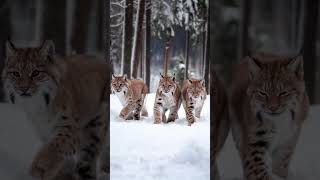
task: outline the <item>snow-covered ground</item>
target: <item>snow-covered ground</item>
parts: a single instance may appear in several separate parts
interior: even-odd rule
[[[177,121],[177,123],[157,125],[153,125],[150,118],[143,119],[142,121],[132,121],[126,122],[119,120],[117,116],[120,104],[114,96],[111,97],[111,180],[153,180],[168,179],[177,180],[181,179],[204,180],[209,179],[209,113],[208,102],[202,114],[201,122],[197,123],[191,127],[186,126],[182,107],[179,113],[182,118]],[[0,180],[32,180],[28,175],[28,169],[32,159],[40,144],[38,139],[33,132],[24,115],[21,111],[13,106],[0,103]],[[305,123],[292,164],[290,172],[290,180],[320,180],[320,145],[317,140],[320,136],[320,123],[319,119],[320,115],[320,106],[311,108],[309,117]],[[241,170],[238,156],[230,137],[227,144],[224,148],[220,160],[220,171],[223,177],[222,180],[241,180]],[[152,109],[154,96],[148,96],[148,108],[149,114],[152,114]]]
[[[318,140],[320,136],[320,106],[310,108],[309,118],[305,122],[296,150],[295,154],[292,161],[289,173],[289,177],[288,180],[320,180],[320,144]],[[223,177],[222,180],[242,180],[242,171],[240,167],[240,161],[236,150],[230,134],[229,135],[226,145],[223,149],[221,156],[218,160],[220,167],[219,166],[221,176]]]
[[[153,105],[156,94],[148,94],[146,106],[150,117],[144,118],[140,121],[124,121],[117,117],[122,107],[116,96],[111,95],[110,100],[111,104],[110,121],[110,136],[111,142],[110,146],[111,170],[111,180],[177,180],[181,179],[186,180],[210,180],[210,106],[209,95],[206,101],[201,116],[200,121],[189,127],[186,122],[184,110],[182,106],[179,111],[179,118],[175,123],[163,124],[157,125],[153,124]]]

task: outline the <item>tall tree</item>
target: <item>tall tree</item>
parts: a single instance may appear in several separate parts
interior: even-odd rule
[[[317,0],[307,0],[309,1],[305,1],[305,10],[304,23],[305,21],[304,28],[303,53],[305,74],[306,84],[308,92],[308,94],[310,97],[311,103],[315,103],[315,85],[316,59],[316,50],[317,30],[317,26],[319,21],[318,18],[319,13],[318,11],[319,5],[319,1]]]
[[[127,74],[128,77],[132,76],[131,75],[131,61],[132,49],[132,45],[133,25],[133,0],[126,0],[125,12],[124,27],[123,42],[122,42],[124,46],[123,45],[122,52],[122,74]]]
[[[248,52],[250,47],[249,31],[251,12],[251,0],[242,0],[241,3],[241,12],[240,29],[239,42],[238,55],[238,59],[240,59],[246,55],[247,55]]]
[[[146,0],[146,22],[145,20],[146,24],[145,32],[146,30],[145,37],[145,81],[148,87],[150,87],[150,70],[151,48],[151,9],[152,3],[151,5],[151,0]]]
[[[210,93],[209,91],[210,89],[209,75],[210,71],[209,72],[210,64],[210,58],[209,53],[210,43],[209,36],[210,38],[209,32],[210,34],[210,17],[208,11],[207,12],[207,20],[206,25],[205,40],[204,38],[205,44],[205,48],[204,54],[205,58],[204,67],[204,78],[207,92]]]
[[[139,0],[138,5],[137,11],[137,15],[135,27],[133,46],[132,48],[131,63],[132,70],[131,77],[133,78],[137,78],[138,72],[139,62],[141,58],[142,38],[142,32],[143,20],[145,9],[145,0]]]
[[[74,50],[78,53],[85,53],[86,51],[87,44],[88,32],[89,26],[88,28],[90,14],[91,6],[92,5],[90,0],[77,0],[79,1],[75,1],[75,13],[73,26],[72,41],[71,39],[72,49]]]
[[[110,62],[110,0],[103,0],[103,27],[104,37],[103,35],[104,46],[103,46],[105,54],[105,61],[110,64],[109,68],[106,73],[107,78],[107,82],[111,82],[111,78],[112,70],[111,68],[112,66]],[[106,150],[102,154],[104,162],[105,162],[101,168],[106,173],[106,177],[103,177],[103,179],[110,179],[110,163],[109,165],[110,159],[110,118],[109,120],[110,115],[110,111],[106,111],[107,124],[106,130],[107,128],[106,139],[106,146],[107,146]],[[110,84],[108,83],[107,87],[106,88],[106,93],[107,109],[110,109]]]
[[[53,1],[45,1],[45,3],[44,20],[43,27],[44,31],[43,36],[44,34],[43,40],[48,39],[53,40],[55,44],[55,48],[56,52],[60,54],[65,55],[66,51],[66,41],[65,43],[66,37],[66,1],[64,0],[57,0]]]
[[[189,47],[190,41],[189,30],[186,31],[185,40],[185,49],[184,51],[185,55],[184,55],[186,67],[185,70],[185,79],[188,79],[189,75],[188,76],[189,66]]]
[[[1,43],[0,52],[0,71],[1,73],[4,66],[5,52],[6,47],[5,49],[6,40],[7,41],[11,31],[10,28],[9,23],[10,25],[10,8],[9,4],[7,0],[0,0],[0,10],[1,8],[0,14],[1,12],[0,21],[0,27],[1,25],[0,32],[0,45]],[[4,99],[4,95],[2,90],[3,85],[1,80],[0,82],[0,101],[3,101]]]

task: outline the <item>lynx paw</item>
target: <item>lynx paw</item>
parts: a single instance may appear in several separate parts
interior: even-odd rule
[[[63,165],[63,158],[58,152],[47,147],[46,147],[43,149],[37,154],[32,163],[30,171],[31,176],[35,177],[36,178],[47,179],[55,177]]]

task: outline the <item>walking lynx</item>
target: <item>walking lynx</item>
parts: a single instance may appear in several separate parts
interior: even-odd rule
[[[105,146],[106,132],[106,105],[104,98],[107,86],[106,78],[105,74],[108,69],[106,64],[98,62],[98,58],[92,56],[78,55],[67,57],[60,57],[54,54],[54,46],[52,41],[45,41],[41,47],[29,48],[16,48],[11,42],[7,42],[7,55],[5,63],[5,67],[2,74],[5,92],[9,102],[21,107],[25,112],[28,119],[41,139],[43,144],[33,160],[30,171],[32,176],[43,180],[70,180],[74,179],[89,180],[94,180],[97,178],[96,169],[100,155]],[[104,163],[101,163],[101,167],[106,167]]]
[[[126,75],[120,76],[118,76],[112,75],[112,79],[111,84],[112,92],[117,95],[122,105],[124,106],[120,113],[120,117],[127,120],[129,119],[140,120],[140,115],[144,116],[148,116],[148,113],[144,104],[145,100],[145,98],[148,92],[148,88],[146,84],[142,80],[138,79],[130,79],[132,80],[127,79]]]
[[[196,120],[200,118],[200,114],[202,110],[203,105],[206,98],[206,95],[205,84],[203,80],[189,79],[185,80],[182,89],[182,98],[183,106],[185,110],[186,114],[186,118],[188,122],[188,125],[191,126]]]
[[[232,133],[241,157],[245,177],[249,180],[268,180],[285,179],[288,175],[288,170],[303,123],[307,115],[309,103],[305,88],[303,65],[303,60],[301,56],[292,58],[279,56],[268,54],[258,54],[252,57],[247,57],[239,64],[235,67],[231,91],[230,115],[232,120]]]

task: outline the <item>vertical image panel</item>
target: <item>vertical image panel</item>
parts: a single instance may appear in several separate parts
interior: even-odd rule
[[[63,1],[49,1],[34,0],[30,1],[0,1],[1,26],[0,37],[1,100],[0,105],[0,139],[2,143],[0,147],[0,179],[15,180],[21,179],[28,180],[38,179],[55,180],[97,180],[108,179],[109,170],[109,102],[111,66],[109,55],[109,22],[107,17],[109,12],[108,1],[99,0]]]
[[[211,94],[209,90],[210,81],[208,52],[207,48],[208,40],[208,1],[179,1],[163,0],[159,1],[145,0],[128,0],[122,1],[110,0],[110,57],[113,67],[111,81],[110,108],[110,179],[114,180],[139,179],[159,179],[164,180],[187,179],[210,179],[210,98]]]
[[[216,81],[211,77],[211,85],[213,109],[212,136],[212,174],[215,180],[245,179],[249,180],[276,179],[296,180],[301,179],[315,179],[319,177],[319,171],[315,167],[319,167],[319,159],[315,155],[320,151],[319,146],[313,143],[318,135],[318,121],[319,95],[318,91],[319,73],[319,65],[318,61],[319,55],[319,1],[267,1],[263,0],[258,2],[250,0],[233,1],[215,0],[210,5],[210,44],[211,76],[216,75],[220,81]],[[223,96],[218,89],[219,82],[223,82],[228,101],[226,109],[229,121],[224,121],[219,115],[222,110],[215,105],[223,107],[223,103],[218,103]]]

